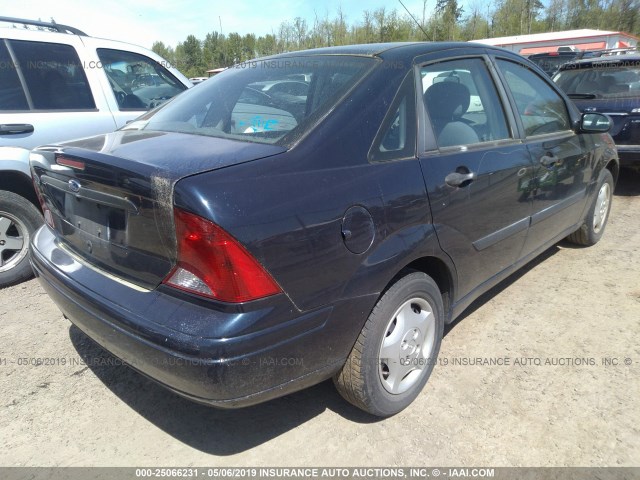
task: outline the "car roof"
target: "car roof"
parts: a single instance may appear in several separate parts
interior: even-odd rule
[[[387,43],[360,44],[328,47],[306,50],[289,52],[261,58],[255,60],[266,60],[299,56],[332,55],[353,55],[373,57],[387,57],[411,59],[416,56],[433,52],[456,48],[476,49],[485,51],[490,50],[498,52],[508,52],[508,50],[479,43],[467,42],[390,42]]]
[[[300,55],[320,55],[335,54],[352,55],[375,56],[391,49],[423,44],[429,44],[424,42],[393,42],[389,43],[360,44],[328,47],[305,50],[294,52],[289,52],[283,55],[287,56],[296,54]]]

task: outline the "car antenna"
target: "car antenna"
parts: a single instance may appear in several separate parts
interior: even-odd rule
[[[408,9],[401,0],[398,0],[399,2],[407,12],[409,15],[414,21],[418,27],[423,33],[424,34],[426,39],[428,39],[429,38],[427,33],[423,28],[422,26]]]

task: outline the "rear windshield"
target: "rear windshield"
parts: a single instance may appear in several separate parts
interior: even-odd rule
[[[325,115],[330,111],[351,88],[371,70],[376,63],[375,59],[367,57],[331,55],[333,56],[289,57],[248,62],[230,68],[177,97],[163,107],[144,116],[125,128],[185,133],[255,142],[289,146],[306,133]]]
[[[610,98],[640,95],[640,60],[635,59],[618,63],[594,62],[585,66],[576,63],[574,68],[568,68],[559,72],[553,79],[568,95],[586,95],[595,98]]]
[[[528,58],[542,69],[546,73],[551,74],[557,70],[560,66],[575,58],[578,54],[573,54],[571,55],[546,55],[538,57],[534,57],[532,56]]]

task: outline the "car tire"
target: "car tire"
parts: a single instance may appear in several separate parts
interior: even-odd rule
[[[444,330],[444,311],[441,293],[435,282],[427,275],[421,272],[412,272],[397,280],[380,298],[368,318],[344,366],[334,378],[335,387],[348,402],[373,415],[387,417],[398,413],[408,406],[420,393],[427,381],[437,360]]]
[[[43,222],[42,216],[39,211],[30,201],[19,195],[6,191],[0,191],[0,288],[9,286],[31,278],[33,274],[29,260],[29,243],[34,233]]]
[[[613,197],[614,185],[614,180],[611,172],[607,169],[603,169],[600,173],[596,195],[589,209],[583,224],[573,233],[567,237],[567,240],[575,244],[586,246],[591,246],[596,244],[601,238],[604,232],[609,216]]]

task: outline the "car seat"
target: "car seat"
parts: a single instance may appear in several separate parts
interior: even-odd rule
[[[461,120],[463,115],[467,112],[470,104],[470,93],[467,87],[461,83],[444,81],[431,85],[424,94],[424,101],[433,126],[439,147],[470,144],[479,142],[479,137],[473,128]]]

